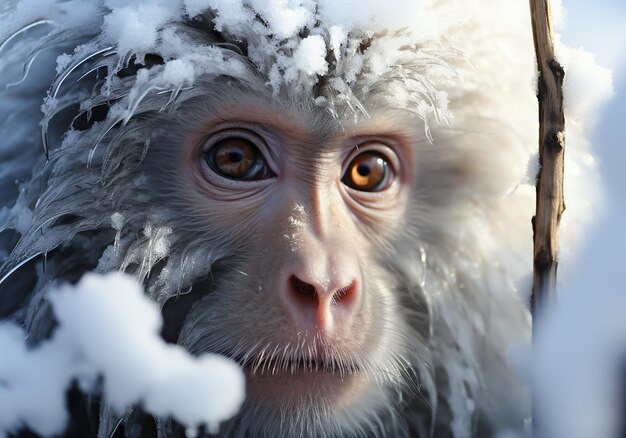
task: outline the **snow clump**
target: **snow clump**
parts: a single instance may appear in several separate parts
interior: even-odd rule
[[[58,325],[50,339],[32,347],[25,346],[23,330],[10,322],[1,323],[0,330],[0,438],[26,427],[41,435],[47,436],[61,434],[69,420],[65,405],[66,393],[73,382],[77,382],[83,391],[93,393],[101,378],[103,399],[116,411],[122,412],[131,405],[140,403],[148,413],[161,417],[171,416],[190,429],[205,425],[211,430],[216,430],[220,423],[236,414],[244,400],[245,378],[238,364],[222,356],[207,353],[194,359],[180,346],[165,343],[160,336],[162,321],[158,306],[147,298],[138,282],[131,276],[119,272],[104,275],[88,274],[75,286],[63,285],[49,295]]]

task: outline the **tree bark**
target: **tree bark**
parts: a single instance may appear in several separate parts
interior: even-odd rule
[[[555,300],[556,292],[558,229],[562,214],[565,209],[563,190],[564,156],[565,138],[564,131],[563,88],[564,70],[555,58],[549,10],[549,0],[530,0],[530,5],[535,49],[539,74],[538,79],[537,95],[539,106],[539,158],[540,170],[537,178],[536,193],[536,214],[532,221],[534,238],[534,262],[533,289],[531,297],[531,307],[535,328],[537,314]]]

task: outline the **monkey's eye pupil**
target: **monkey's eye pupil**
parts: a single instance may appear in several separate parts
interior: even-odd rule
[[[231,179],[251,181],[272,177],[273,175],[257,146],[251,141],[242,137],[228,137],[217,142],[207,150],[204,154],[205,159],[210,169],[219,175],[226,178]]]
[[[384,190],[389,184],[391,173],[386,157],[380,153],[375,151],[367,151],[358,155],[350,162],[342,179],[342,182],[355,190],[372,192]]]
[[[363,177],[367,177],[369,174],[371,169],[370,169],[369,165],[363,163],[358,165],[357,170],[360,176],[361,175]]]
[[[230,161],[234,163],[239,163],[242,159],[243,161],[244,156],[242,153],[238,152],[229,152],[229,157]]]

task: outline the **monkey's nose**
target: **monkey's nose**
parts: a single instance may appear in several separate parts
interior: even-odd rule
[[[282,300],[289,310],[296,324],[301,327],[314,332],[322,331],[329,332],[337,326],[344,326],[349,323],[356,310],[359,296],[359,285],[355,279],[345,282],[339,287],[332,279],[323,282],[310,279],[304,279],[297,275],[293,274],[288,277],[288,283]]]

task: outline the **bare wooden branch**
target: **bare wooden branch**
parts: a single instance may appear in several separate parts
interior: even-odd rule
[[[533,35],[539,73],[537,95],[539,106],[539,158],[540,168],[536,189],[536,214],[532,221],[534,236],[534,264],[533,287],[531,306],[533,317],[555,299],[556,291],[558,232],[561,216],[565,209],[563,190],[564,152],[565,143],[564,128],[563,89],[564,70],[555,58],[549,9],[549,0],[530,0]]]

